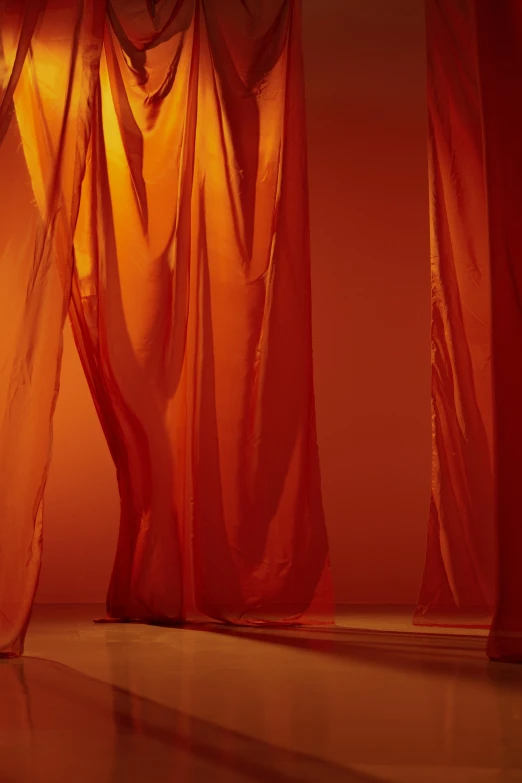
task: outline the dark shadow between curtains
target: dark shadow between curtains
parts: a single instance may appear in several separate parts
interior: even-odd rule
[[[432,674],[436,676],[458,675],[459,679],[476,683],[493,682],[511,691],[515,689],[522,694],[522,671],[511,667],[499,667],[487,661],[484,654],[488,637],[484,636],[395,631],[396,632],[344,627],[325,629],[298,628],[288,632],[278,628],[245,629],[208,623],[190,624],[190,629],[201,633],[216,634],[268,644],[279,645],[385,669],[413,673]]]

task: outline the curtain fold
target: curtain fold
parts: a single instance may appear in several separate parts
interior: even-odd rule
[[[522,113],[517,96],[522,83],[522,9],[516,0],[493,4],[472,0],[427,0],[428,84],[431,237],[432,245],[433,470],[432,499],[426,562],[415,622],[420,623],[491,626],[488,647],[490,659],[506,661],[522,661],[522,416],[519,402],[522,396],[522,363],[519,357],[522,346],[522,246],[519,217],[522,201]]]
[[[11,214],[30,210],[36,226],[42,220],[49,236],[45,281],[34,290],[18,274],[24,263],[33,270],[35,240],[2,212],[0,285],[23,333],[12,331],[8,366],[2,342],[0,393],[26,394],[40,419],[37,429],[24,417],[28,402],[0,407],[6,413],[0,433],[0,455],[17,477],[17,484],[2,472],[0,534],[14,549],[0,548],[0,651],[19,654],[37,580],[41,545],[41,496],[46,474],[50,422],[56,393],[63,318],[68,307],[79,352],[116,468],[121,500],[120,534],[107,602],[108,618],[174,623],[201,616],[237,623],[331,622],[333,604],[327,540],[322,508],[312,378],[309,235],[299,2],[293,0],[162,0],[152,6],[141,0],[42,2],[35,22],[29,11],[36,6],[14,3],[2,31],[2,95],[15,103],[11,118],[0,155],[15,147],[27,181]],[[29,386],[10,366],[24,373],[41,341],[41,375],[32,374]],[[50,315],[40,316],[38,339],[24,310],[27,304]],[[29,445],[42,452],[27,476]],[[23,508],[30,479],[34,484],[32,505]],[[25,425],[30,443],[19,438]]]

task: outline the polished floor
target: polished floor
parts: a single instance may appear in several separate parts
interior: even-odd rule
[[[258,783],[494,783],[522,781],[522,667],[491,664],[485,659],[485,635],[413,631],[406,612],[354,612],[339,618],[339,627],[328,630],[275,630],[233,629],[212,625],[177,628],[92,623],[104,611],[98,606],[36,606],[23,659],[0,661],[0,783],[139,783],[171,782],[210,783],[254,781]]]

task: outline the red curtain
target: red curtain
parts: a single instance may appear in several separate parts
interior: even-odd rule
[[[108,618],[173,623],[200,616],[233,623],[302,623],[331,621],[333,601],[327,542],[321,499],[312,374],[307,193],[299,3],[295,0],[114,0],[107,4],[93,0],[8,1],[0,22],[0,171],[17,171],[14,195],[3,177],[0,198],[0,298],[3,338],[0,362],[0,651],[19,655],[38,579],[42,537],[42,497],[48,462],[50,427],[57,387],[62,327],[68,306],[77,345],[117,471],[121,500],[120,534],[107,603]]]
[[[432,235],[433,485],[426,563],[415,621],[422,623],[490,626],[488,655],[495,660],[522,661],[522,388],[522,244],[520,224],[522,201],[522,107],[518,98],[522,82],[522,5],[516,0],[488,4],[477,0],[427,0],[430,203]]]

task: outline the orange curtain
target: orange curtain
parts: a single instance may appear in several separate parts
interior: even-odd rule
[[[432,490],[426,562],[415,620],[419,624],[489,625],[495,598],[492,456],[493,444],[493,425],[491,392],[490,295],[489,251],[479,75],[477,63],[472,0],[426,0],[427,21],[429,164],[432,290]]]
[[[2,156],[16,153],[29,181],[0,234],[1,289],[18,321],[0,355],[1,430],[0,457],[9,468],[1,483],[0,552],[0,651],[19,654],[37,581],[41,548],[41,502],[65,308],[68,304],[77,345],[117,470],[121,501],[120,535],[107,603],[108,618],[173,623],[201,616],[234,623],[295,623],[332,621],[332,589],[320,488],[312,375],[307,193],[299,3],[295,0],[114,0],[110,2],[43,0],[39,5],[14,3],[2,26]],[[18,257],[33,271],[36,240],[21,228],[24,209],[45,226],[49,259],[43,284],[35,286],[19,273]],[[42,102],[53,119],[43,136],[37,132]],[[38,323],[27,316],[26,307],[38,310]],[[38,428],[26,420],[27,409],[38,421]],[[37,357],[41,373],[29,372]]]
[[[72,243],[92,118],[92,97],[96,85],[105,13],[102,2],[16,0],[0,6],[0,491],[0,652],[19,655],[38,580],[42,543],[42,500],[49,459],[50,424],[57,394],[63,324],[67,312],[72,268]]]
[[[518,97],[522,83],[522,8],[517,0],[494,4],[473,0],[427,0],[428,84],[433,291],[433,486],[427,557],[415,622],[464,625],[491,625],[487,654],[494,660],[522,661],[522,368],[522,247],[519,215],[522,202],[522,110]]]

